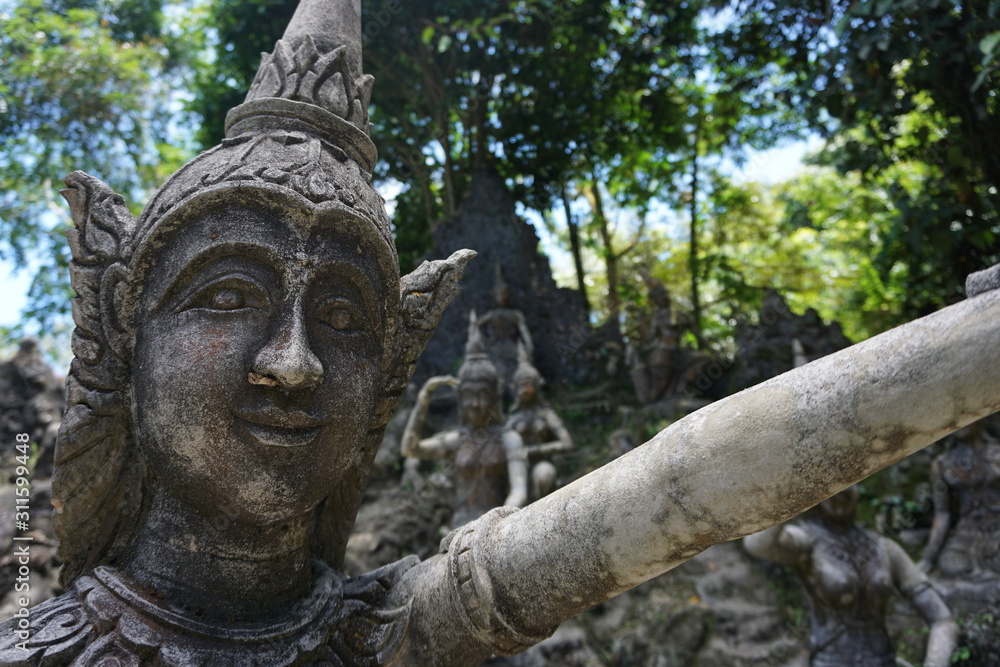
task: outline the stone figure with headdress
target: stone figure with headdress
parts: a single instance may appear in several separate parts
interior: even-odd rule
[[[455,477],[456,497],[452,527],[461,527],[496,507],[520,507],[527,502],[527,454],[519,434],[504,425],[501,402],[501,382],[495,367],[485,352],[474,310],[470,315],[469,336],[464,360],[457,377],[439,376],[430,378],[421,389],[402,438],[403,456],[420,459],[453,459],[456,467]],[[425,438],[420,437],[433,392],[446,384],[457,387],[461,427]]]
[[[550,460],[553,455],[570,451],[573,447],[573,440],[560,417],[541,395],[544,378],[531,363],[524,345],[519,345],[519,361],[517,370],[514,375],[515,401],[507,421],[507,427],[517,432],[523,441],[531,466],[531,500],[545,496],[555,488],[557,470]]]
[[[481,329],[486,349],[500,376],[504,394],[510,397],[515,397],[514,375],[518,366],[518,346],[523,346],[530,358],[533,354],[534,348],[532,337],[523,312],[510,306],[510,290],[503,276],[499,260],[495,265],[494,297],[496,302],[496,307],[482,315],[478,324]]]

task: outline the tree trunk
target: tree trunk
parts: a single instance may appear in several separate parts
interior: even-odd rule
[[[698,240],[698,208],[699,172],[699,151],[700,127],[696,125],[693,138],[692,169],[691,194],[689,211],[690,217],[690,233],[689,266],[691,277],[692,318],[693,333],[696,339],[698,349],[703,349],[703,344],[700,324],[701,320],[701,309],[699,283],[699,274],[700,270]]]
[[[561,185],[561,196],[563,203],[569,234],[571,250],[576,271],[578,290],[582,297],[586,316],[589,318],[591,308],[586,288],[584,267],[582,261],[579,227],[572,215],[569,197],[565,185]]]
[[[591,203],[603,246],[602,251],[606,267],[606,276],[608,288],[607,302],[608,320],[612,325],[614,331],[620,333],[620,304],[618,290],[619,279],[618,272],[618,257],[613,248],[611,235],[603,204],[603,196],[600,190],[599,180],[595,171],[592,175],[592,183],[589,188]]]

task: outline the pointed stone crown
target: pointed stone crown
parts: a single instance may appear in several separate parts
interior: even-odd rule
[[[225,138],[220,145],[204,153],[179,170],[153,197],[140,217],[137,244],[141,244],[165,221],[171,225],[223,200],[246,200],[249,190],[264,192],[283,206],[292,200],[305,200],[318,209],[340,209],[370,223],[381,238],[387,251],[387,265],[397,262],[394,241],[382,199],[370,184],[378,153],[369,135],[368,107],[374,79],[362,73],[361,9],[359,0],[302,0],[282,38],[271,54],[266,54],[244,103],[228,112]]]
[[[469,328],[464,360],[458,372],[458,379],[463,380],[476,380],[499,381],[499,375],[494,365],[487,354],[478,323],[475,311],[471,310]]]
[[[302,0],[284,34],[271,54],[262,53],[262,63],[244,103],[228,112],[226,124],[227,139],[258,131],[279,130],[308,132],[326,138],[343,150],[368,173],[375,167],[376,151],[369,137],[370,129],[368,110],[374,78],[362,73],[360,1],[355,0]]]

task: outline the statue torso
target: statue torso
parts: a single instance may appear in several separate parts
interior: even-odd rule
[[[464,428],[461,432],[461,440],[455,457],[456,471],[456,508],[452,523],[453,528],[458,527],[481,516],[491,509],[504,505],[509,488],[506,454],[503,444],[503,428],[499,426],[477,431]]]
[[[884,626],[885,613],[893,587],[886,554],[875,534],[856,526],[846,534],[835,533],[814,522],[806,521],[801,524],[813,541],[811,564],[799,572],[809,597],[812,612],[811,663],[814,667],[861,665],[868,667],[893,667],[895,663],[894,653]]]
[[[1000,575],[1000,445],[971,446],[963,444],[941,456],[939,461],[942,477],[948,485],[953,509],[957,518],[939,557],[939,566],[942,573],[951,578],[978,580],[985,576],[993,578]]]
[[[559,437],[552,428],[550,424],[549,414],[552,409],[542,405],[535,405],[527,408],[520,408],[512,414],[508,421],[508,426],[519,433],[525,446],[530,446],[555,441]]]

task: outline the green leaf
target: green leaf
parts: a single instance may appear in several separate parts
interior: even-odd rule
[[[990,56],[994,55],[1000,43],[1000,31],[996,31],[988,35],[981,40],[979,45],[980,49],[985,55]]]

